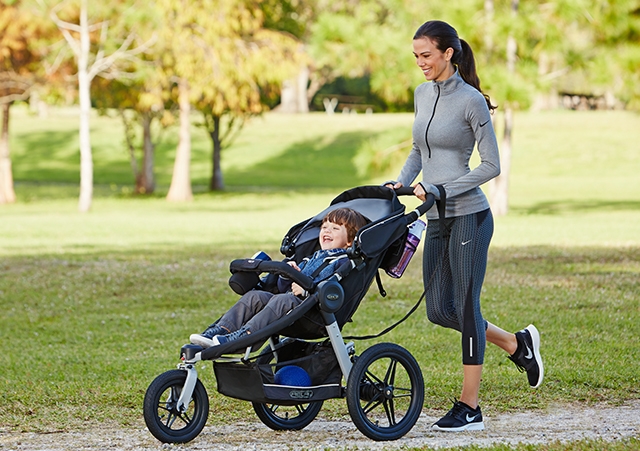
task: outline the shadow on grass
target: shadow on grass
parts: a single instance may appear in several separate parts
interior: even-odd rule
[[[562,200],[545,202],[541,202],[529,207],[512,207],[511,212],[518,214],[522,214],[533,215],[537,214],[558,215],[563,213],[591,211],[613,211],[636,210],[640,210],[640,201],[630,200],[615,201],[615,200],[608,201],[600,200],[585,200],[579,201],[566,199],[568,200]]]
[[[239,170],[230,170],[225,173],[226,184],[230,187],[254,187],[258,185],[262,188],[302,188],[306,187],[329,188],[343,188],[361,185],[365,180],[360,174],[353,160],[358,150],[366,140],[372,139],[376,135],[368,132],[347,132],[339,135],[330,142],[320,142],[316,140],[307,140],[294,144],[278,155],[247,168]]]
[[[69,131],[47,131],[27,133],[20,136],[21,146],[28,150],[23,154],[12,155],[14,175],[15,180],[44,180],[56,182],[66,182],[79,180],[79,166],[80,158],[77,141],[78,132],[73,130]],[[68,161],[76,161],[77,165],[69,165]]]

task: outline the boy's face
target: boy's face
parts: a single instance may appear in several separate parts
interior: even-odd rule
[[[322,223],[319,235],[320,246],[322,250],[346,248],[352,244],[348,240],[348,235],[346,227],[329,221],[326,221]]]

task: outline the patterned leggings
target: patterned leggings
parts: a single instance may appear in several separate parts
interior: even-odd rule
[[[462,362],[466,365],[483,365],[486,342],[486,322],[482,316],[480,305],[480,296],[486,270],[488,250],[493,232],[493,217],[488,209],[478,213],[446,219],[443,239],[440,238],[440,220],[429,221],[424,245],[423,262],[423,278],[426,294],[427,317],[430,321],[441,326],[458,330],[462,335]]]

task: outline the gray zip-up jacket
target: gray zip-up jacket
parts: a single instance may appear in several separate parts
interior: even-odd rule
[[[443,185],[446,192],[446,217],[454,217],[475,213],[489,208],[488,200],[479,186],[500,174],[499,152],[489,110],[484,96],[472,86],[466,83],[457,72],[445,81],[426,82],[416,87],[414,100],[415,116],[413,127],[413,147],[397,179],[405,186],[411,185],[422,169],[422,180],[424,184]],[[477,141],[481,163],[471,171],[468,164]],[[437,210],[435,206],[427,213],[427,219],[438,219]]]

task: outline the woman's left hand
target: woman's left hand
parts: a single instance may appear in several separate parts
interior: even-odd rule
[[[417,183],[413,188],[413,194],[417,197],[422,201],[425,202],[426,200],[426,196],[427,194],[422,185],[423,184]]]

